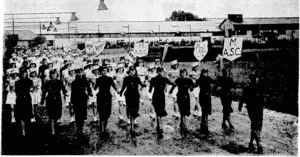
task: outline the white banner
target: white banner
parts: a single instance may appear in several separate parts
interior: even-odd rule
[[[68,47],[72,50],[77,50],[78,48],[78,44],[76,40],[74,40],[70,42],[70,47]]]
[[[98,42],[94,42],[93,45],[94,51],[97,53],[95,54],[99,54],[104,50],[106,43],[106,41],[102,41]]]
[[[242,49],[243,37],[233,37],[229,38],[225,38],[223,51],[222,55],[223,53],[223,58],[225,58],[231,61],[232,61],[242,56]]]
[[[202,42],[196,42],[194,46],[194,55],[197,60],[201,61],[206,55],[208,51],[208,42],[206,41]]]
[[[148,43],[136,43],[135,42],[134,47],[133,55],[137,57],[142,57],[148,55],[149,45]]]
[[[88,54],[93,54],[94,52],[94,47],[92,42],[90,41],[86,41],[85,44],[85,52]]]

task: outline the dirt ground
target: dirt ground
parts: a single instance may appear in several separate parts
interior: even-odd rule
[[[87,154],[92,155],[254,155],[247,151],[250,134],[250,123],[245,107],[242,112],[238,112],[238,103],[234,101],[232,105],[234,110],[231,118],[235,128],[233,132],[224,131],[221,127],[222,115],[222,107],[220,103],[220,99],[212,96],[213,112],[209,119],[209,135],[206,139],[200,136],[199,132],[201,117],[190,116],[187,123],[188,131],[187,137],[181,136],[179,129],[179,120],[175,120],[172,115],[171,100],[167,98],[167,107],[168,116],[163,118],[164,139],[158,141],[155,128],[156,123],[151,121],[149,117],[149,108],[150,102],[146,102],[144,105],[140,105],[140,116],[138,120],[139,125],[136,128],[136,138],[131,138],[128,125],[118,123],[118,118],[117,105],[113,104],[113,112],[108,123],[109,139],[101,140],[99,134],[99,124],[92,121],[91,110],[89,110],[89,117],[85,122],[83,139],[76,139],[76,127],[74,123],[69,123],[70,118],[66,107],[63,108],[63,114],[62,121],[59,125],[59,129],[60,135],[54,139],[49,136],[50,129],[47,122],[46,112],[44,106],[39,106],[37,122],[30,125],[29,134],[27,138],[21,138],[16,124],[11,125],[7,124],[3,126],[2,135],[2,154],[9,155],[7,154],[48,155],[52,154],[69,155]],[[264,109],[264,118],[263,129],[261,135],[262,145],[264,149],[264,155],[291,155],[296,156],[298,153],[297,143],[298,139],[298,127],[293,123],[298,117]]]

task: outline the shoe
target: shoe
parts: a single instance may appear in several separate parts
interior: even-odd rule
[[[230,130],[234,130],[234,129],[233,125],[229,125]]]
[[[31,121],[31,123],[35,123],[36,122],[35,118],[32,118]]]
[[[228,128],[226,124],[224,123],[222,123],[222,127],[223,129],[227,129]]]
[[[13,123],[17,123],[16,122],[15,118],[12,118],[11,122]]]
[[[257,148],[257,154],[263,154],[263,149],[261,145],[259,143],[259,146]]]
[[[253,152],[255,149],[253,142],[252,144],[249,144],[248,148],[248,152]]]
[[[69,122],[71,122],[69,123],[75,122],[75,118],[76,117],[72,116]]]

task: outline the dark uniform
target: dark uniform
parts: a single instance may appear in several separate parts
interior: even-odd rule
[[[229,77],[224,76],[220,76],[219,79],[219,83],[221,88],[220,93],[220,97],[223,108],[223,113],[227,115],[233,112],[233,110],[231,106],[232,102],[232,94],[231,90],[233,86],[233,79]]]
[[[72,82],[71,89],[71,103],[72,103],[74,107],[75,117],[76,121],[84,121],[87,117],[87,104],[89,96],[90,95],[92,95],[92,93],[90,85],[86,78],[84,76],[81,78],[77,75],[75,80]]]
[[[207,133],[208,131],[208,115],[211,115],[212,111],[211,96],[211,86],[212,80],[209,76],[205,76],[201,74],[200,78],[196,81],[196,85],[200,87],[199,100],[200,105],[202,109],[201,127],[201,131],[204,133]]]
[[[194,85],[193,81],[189,78],[178,78],[175,80],[175,84],[178,86],[177,101],[180,113],[182,117],[185,116],[189,116],[190,114],[190,96],[188,90],[194,87]]]
[[[30,89],[33,85],[33,81],[28,78],[23,79],[21,78],[20,80],[16,81],[15,85],[16,101],[16,105],[15,109],[16,117],[18,120],[29,120],[33,117],[32,108],[32,104],[30,92]]]
[[[154,89],[154,90],[152,98],[152,103],[154,107],[156,114],[159,117],[163,117],[167,115],[167,113],[165,110],[165,90],[166,84],[174,85],[173,84],[169,79],[160,75],[157,76],[151,79],[149,92],[151,93],[153,87]]]
[[[262,129],[263,119],[263,106],[264,102],[263,91],[263,83],[259,82],[260,83],[255,83],[253,80],[248,86],[244,88],[242,98],[239,104],[239,110],[241,111],[243,103],[245,102],[247,107],[248,115],[250,119],[251,123],[251,138],[249,146],[250,148],[254,146],[253,145],[252,143],[254,139],[256,140],[258,144],[258,148],[257,149],[260,154],[262,151],[262,146],[259,144],[260,140],[260,133]]]
[[[112,78],[108,76],[104,75],[101,75],[96,81],[95,89],[99,88],[99,93],[98,91],[97,97],[98,111],[100,118],[100,120],[106,120],[110,117],[111,113],[112,105],[112,96],[110,90],[112,85],[115,89],[117,89],[115,84]]]
[[[44,88],[42,96],[42,105],[45,99],[46,101],[46,106],[49,119],[60,119],[62,115],[62,103],[61,90],[65,96],[67,92],[63,84],[63,82],[57,79],[53,79],[55,80],[50,80],[46,82]]]
[[[127,113],[128,117],[131,117],[135,119],[135,118],[139,116],[138,112],[139,110],[139,104],[140,96],[139,92],[138,85],[144,86],[141,82],[140,78],[137,76],[128,76],[124,78],[122,89],[120,93],[124,93],[122,92],[126,89],[124,96],[125,95],[127,109]]]

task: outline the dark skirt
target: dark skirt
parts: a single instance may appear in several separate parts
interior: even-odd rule
[[[49,119],[60,119],[62,115],[62,102],[61,98],[53,99],[55,98],[47,98],[46,103],[47,112]]]
[[[202,109],[202,114],[205,115],[211,115],[212,111],[211,97],[210,94],[203,94],[200,92],[199,98],[199,102]]]
[[[221,96],[220,99],[221,99],[221,103],[223,107],[223,113],[225,114],[229,114],[233,112],[233,110],[231,106],[232,102],[232,100],[230,96]]]
[[[183,116],[189,116],[190,114],[190,97],[188,93],[186,94],[177,94],[177,101],[179,109],[179,111],[182,117]]]
[[[258,107],[254,105],[259,105],[257,104],[253,104],[254,107],[252,107],[248,105],[247,106],[248,115],[250,119],[251,123],[251,130],[255,131],[259,131],[259,133],[262,129],[263,119],[263,107]]]
[[[167,115],[167,113],[165,109],[165,96],[164,92],[162,93],[158,93],[154,92],[153,94],[152,101],[153,106],[157,116],[159,117],[163,117]]]
[[[23,96],[20,98],[18,98],[18,95],[16,99],[15,114],[17,115],[15,115],[18,120],[29,120],[33,117],[32,106],[31,100],[31,96],[29,94],[24,96]]]
[[[133,95],[129,94],[125,94],[126,103],[126,107],[127,111],[126,109],[127,115],[128,117],[132,117],[135,118],[139,116],[138,112],[139,110],[139,103],[140,99],[139,94],[134,94],[136,95],[132,94]]]
[[[76,121],[83,121],[87,119],[87,100],[85,99],[83,99],[73,104],[74,108],[75,118]]]
[[[101,122],[102,120],[106,120],[110,117],[112,108],[112,95],[109,93],[105,93],[107,94],[98,94],[97,98],[97,102],[98,106],[97,104],[98,111],[100,118]]]

